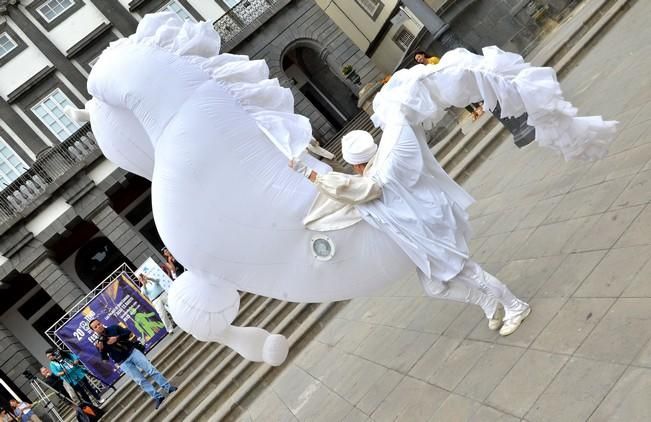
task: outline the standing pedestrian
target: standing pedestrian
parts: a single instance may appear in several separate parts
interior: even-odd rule
[[[99,391],[91,384],[86,375],[86,371],[82,366],[78,356],[74,353],[70,353],[54,348],[46,350],[46,355],[50,363],[50,369],[52,373],[70,385],[80,399],[88,403],[92,403],[91,396],[100,404],[104,402]]]
[[[123,372],[139,385],[141,389],[151,396],[155,404],[155,409],[158,409],[165,398],[146,377],[149,376],[164,391],[169,395],[177,390],[147,358],[141,351],[142,345],[137,341],[137,337],[129,330],[118,325],[105,326],[97,319],[93,319],[89,324],[91,329],[100,336],[96,344],[103,360],[111,359],[118,364]]]
[[[40,372],[46,384],[55,390],[61,395],[75,401],[77,397],[74,390],[70,384],[69,384],[61,378],[53,374],[50,369],[44,367],[40,367]]]
[[[164,269],[170,278],[174,280],[186,270],[176,259],[166,247],[162,249],[162,253],[165,259]]]
[[[167,310],[168,296],[167,292],[160,284],[159,280],[148,277],[145,273],[140,273],[138,277],[141,284],[141,293],[147,297],[153,304],[156,311],[160,317],[168,333],[173,335],[174,327],[171,318]]]

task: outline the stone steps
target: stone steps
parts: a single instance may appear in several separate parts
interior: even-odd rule
[[[160,420],[166,422],[181,420],[212,420],[222,407],[228,408],[227,402],[232,406],[232,396],[243,396],[262,378],[259,374],[271,370],[270,365],[256,364],[246,360],[230,350],[227,358],[229,371],[222,370],[223,363],[216,366],[213,370],[202,375],[202,382],[198,387],[202,393],[187,397],[176,405],[174,410],[161,419],[155,416],[143,420],[147,421]],[[315,314],[319,315],[326,311],[329,305],[311,304],[289,304],[285,307],[287,311],[273,331],[284,333],[292,344],[316,322],[319,318],[309,318]],[[258,376],[252,376],[257,372]]]
[[[212,415],[223,405],[226,410],[234,405],[233,397],[247,396],[244,392],[253,389],[263,374],[273,369],[271,366],[247,361],[230,349],[217,343],[207,343],[198,341],[186,333],[180,333],[162,347],[149,354],[150,359],[179,389],[164,402],[158,411],[153,410],[153,401],[132,382],[128,381],[114,395],[109,398],[104,406],[106,414],[103,420],[144,421],[203,420],[197,415]],[[234,325],[246,325],[262,327],[272,332],[285,334],[292,345],[318,321],[320,315],[326,314],[331,304],[302,304],[286,302],[245,293],[242,297],[242,305]],[[257,373],[259,377],[249,377]]]
[[[177,416],[186,414],[199,404],[210,390],[217,388],[224,381],[235,381],[238,372],[234,372],[237,365],[243,358],[232,350],[222,345],[215,343],[209,352],[192,366],[192,370],[178,386],[179,391],[167,399],[156,413],[151,412],[151,405],[147,401],[134,412],[130,414],[129,421],[146,421],[153,420],[160,421],[174,420]],[[304,305],[278,301],[271,301],[266,307],[272,309],[261,322],[250,324],[273,331],[277,324],[289,315],[293,315],[292,311],[296,308]]]

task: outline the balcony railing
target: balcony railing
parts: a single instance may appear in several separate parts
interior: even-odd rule
[[[218,19],[213,24],[216,31],[220,34],[222,42],[222,52],[227,52],[234,48],[238,43],[251,34],[260,26],[284,6],[289,3],[289,0],[244,0],[239,2]]]
[[[99,149],[90,128],[90,124],[86,124],[60,144],[43,152],[40,156],[28,170],[0,191],[0,225],[10,222],[15,218],[21,215],[32,206],[47,198],[44,194],[48,191],[48,187],[52,186],[61,181],[63,176],[70,173],[73,168],[77,167],[82,168],[88,160],[99,157]]]

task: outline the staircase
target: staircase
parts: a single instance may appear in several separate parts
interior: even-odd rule
[[[260,389],[282,369],[246,361],[229,349],[215,343],[203,343],[184,333],[176,333],[174,338],[150,353],[148,358],[180,389],[165,400],[158,411],[154,411],[153,401],[132,382],[127,382],[103,405],[107,413],[103,421],[205,421],[236,420]],[[532,51],[527,60],[539,65],[551,65],[561,74],[596,35],[626,9],[633,0],[591,0],[584,2],[545,40],[545,44]],[[240,311],[234,324],[258,326],[287,336],[291,345],[303,344],[318,331],[323,321],[336,312],[343,304],[296,304],[242,293]],[[464,125],[465,130],[458,124],[442,136],[433,136],[430,141],[431,150],[446,171],[458,181],[463,181],[493,149],[512,137],[490,113],[486,113],[475,122]],[[368,130],[378,141],[381,131],[374,127],[367,114],[362,112],[353,118],[344,129],[322,146],[335,154],[335,160],[341,162],[341,137],[351,130]],[[289,355],[297,352],[294,346]]]
[[[107,412],[102,420],[109,421],[159,421],[204,420],[220,411],[228,411],[233,404],[233,397],[246,395],[272,367],[264,364],[247,361],[230,349],[217,343],[200,342],[185,332],[180,332],[169,342],[148,356],[157,368],[179,389],[164,401],[159,410],[155,411],[152,399],[132,382],[128,382],[102,406]],[[245,293],[241,297],[240,311],[233,325],[263,327],[271,332],[284,334],[293,346],[334,304],[303,304],[286,302]]]

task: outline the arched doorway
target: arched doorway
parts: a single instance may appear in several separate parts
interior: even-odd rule
[[[282,60],[283,71],[295,86],[329,122],[337,131],[359,112],[357,105],[357,97],[350,87],[340,79],[334,72],[338,71],[327,62],[327,50],[319,49],[318,45],[307,41],[303,41],[290,46],[283,55]]]

